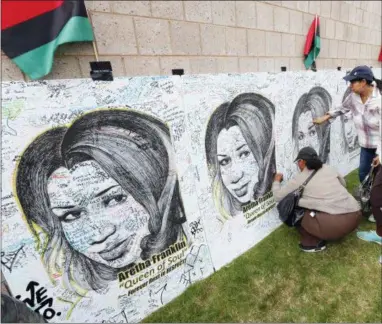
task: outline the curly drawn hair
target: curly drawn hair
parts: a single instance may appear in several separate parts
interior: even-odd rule
[[[142,259],[147,259],[153,254],[163,251],[182,236],[182,224],[185,220],[175,169],[173,152],[168,129],[163,123],[152,117],[130,110],[114,109],[95,111],[84,115],[78,119],[69,127],[54,128],[37,137],[27,148],[21,158],[17,169],[16,180],[16,193],[30,229],[38,238],[37,227],[46,234],[47,241],[42,251],[43,260],[49,272],[57,269],[61,272],[68,287],[78,286],[83,289],[99,290],[106,287],[108,281],[115,280],[118,272],[124,269],[115,269],[92,260],[72,248],[66,239],[60,221],[52,214],[47,189],[48,179],[54,171],[61,167],[70,168],[82,161],[95,160],[99,165],[143,206],[150,215],[149,224],[150,234],[142,239],[141,244],[142,251],[141,255]]]
[[[328,91],[322,87],[316,86],[311,89],[308,93],[304,93],[297,102],[293,115],[292,124],[292,136],[295,143],[295,149],[297,153],[300,149],[298,143],[298,121],[300,116],[305,113],[310,111],[312,115],[312,119],[323,115],[329,111],[332,104],[332,98]],[[328,159],[330,151],[330,124],[328,123],[318,125],[314,125],[317,133],[319,145],[319,157],[324,164]]]
[[[242,207],[239,201],[229,193],[222,180],[217,155],[217,139],[221,131],[237,125],[240,129],[245,139],[259,166],[259,180],[253,189],[254,193],[253,199],[257,199],[271,189],[273,175],[276,170],[275,153],[275,141],[273,127],[275,108],[271,101],[259,94],[253,93],[242,93],[236,97],[230,102],[225,102],[218,107],[211,116],[207,127],[205,139],[205,148],[208,166],[213,183],[214,198],[217,207],[222,217],[221,221],[223,222],[237,213]]]

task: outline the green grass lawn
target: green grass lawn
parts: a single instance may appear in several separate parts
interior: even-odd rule
[[[378,261],[381,250],[379,245],[358,240],[354,232],[338,243],[328,244],[328,248],[323,252],[312,254],[301,252],[298,247],[298,235],[296,231],[285,226],[281,226],[264,240],[229,264],[206,279],[191,286],[181,295],[165,306],[144,319],[143,322],[302,322],[324,323],[329,322],[382,322],[382,305],[381,266]],[[358,182],[357,170],[347,176],[348,189],[352,193]],[[359,228],[364,230],[375,229],[375,225],[364,220]]]

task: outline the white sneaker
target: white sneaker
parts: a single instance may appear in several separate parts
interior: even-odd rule
[[[371,214],[368,219],[369,221],[375,223],[376,221],[373,215],[374,214]]]
[[[381,265],[382,263],[382,255],[381,254],[379,261]]]

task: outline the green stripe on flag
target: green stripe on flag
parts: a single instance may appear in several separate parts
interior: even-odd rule
[[[317,35],[314,39],[314,45],[313,47],[304,61],[304,64],[307,69],[310,67],[317,58],[317,57],[320,52],[320,37],[318,36]]]
[[[13,61],[29,78],[33,80],[41,78],[50,73],[53,63],[55,50],[59,45],[70,42],[91,41],[93,40],[93,34],[92,27],[88,18],[86,17],[78,17],[73,17],[69,20],[56,38],[52,41],[35,49],[14,58]]]

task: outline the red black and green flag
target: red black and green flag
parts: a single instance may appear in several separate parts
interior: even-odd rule
[[[314,70],[315,68],[315,61],[320,51],[321,46],[320,41],[320,26],[319,17],[316,15],[309,29],[309,31],[306,38],[306,41],[304,49],[304,64],[307,69],[308,69],[312,66]]]
[[[1,36],[2,43],[1,47],[4,53],[32,80],[40,78],[50,73],[53,64],[54,54],[57,47],[63,43],[87,41],[93,41],[93,33],[91,25],[87,15],[86,7],[83,0],[52,0],[40,1],[28,0],[24,1],[14,0],[1,0],[2,7]]]

